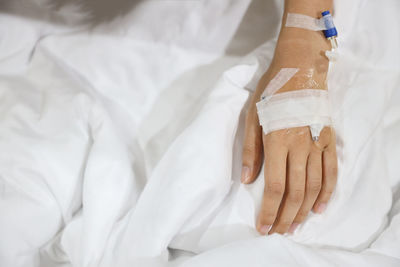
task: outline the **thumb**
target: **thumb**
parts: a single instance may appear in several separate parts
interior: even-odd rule
[[[249,106],[250,107],[246,117],[245,131],[245,135],[243,144],[242,159],[242,165],[241,182],[246,184],[254,182],[261,168],[262,162],[263,145],[262,140],[262,131],[254,104]]]

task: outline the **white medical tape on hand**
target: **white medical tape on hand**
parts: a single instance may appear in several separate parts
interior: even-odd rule
[[[265,99],[260,101],[256,104],[260,125],[261,125],[265,134],[278,130],[295,127],[310,126],[311,133],[314,140],[318,140],[320,132],[324,126],[332,125],[331,114],[328,93],[326,90],[314,89],[301,89],[303,90],[290,91],[270,96],[268,100]]]
[[[295,75],[299,70],[298,68],[282,68],[274,77],[268,84],[263,93],[261,96],[261,99],[265,99],[271,96],[275,93]]]
[[[299,70],[298,68],[282,68],[274,78],[268,84],[261,96],[261,100],[256,104],[259,121],[265,135],[273,131],[289,128],[305,126],[309,126],[312,138],[316,142],[319,138],[320,133],[324,126],[332,125],[331,117],[330,104],[327,91],[320,89],[305,89],[292,91],[276,94],[275,93],[287,83]],[[302,14],[288,13],[285,26],[292,27],[301,28],[314,31],[329,30],[333,29],[337,33],[330,13],[327,11],[323,13],[323,18],[319,19],[313,18]],[[328,35],[324,32],[325,36],[331,41],[332,47],[332,51],[326,51],[326,55],[330,61],[335,61],[338,55],[333,49],[337,47],[336,38],[337,35]]]
[[[287,16],[285,27],[292,27],[301,28],[309,30],[316,31],[326,30],[327,28],[325,24],[325,22],[323,18],[319,19],[314,18],[306,15],[294,13],[288,13]]]
[[[286,20],[285,27],[291,27],[300,28],[313,31],[329,31],[328,33],[324,34],[327,39],[331,41],[332,49],[335,49],[339,46],[336,39],[337,35],[337,31],[333,22],[333,19],[329,11],[325,11],[328,13],[323,15],[323,17],[319,19],[311,17],[306,15],[294,13],[288,13]],[[338,55],[333,55],[333,50],[332,53],[325,55],[330,59],[336,59]]]

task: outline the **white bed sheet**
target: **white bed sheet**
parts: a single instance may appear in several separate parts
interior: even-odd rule
[[[70,21],[60,23],[44,9],[31,10],[17,2],[8,5],[0,15],[0,262],[0,266],[119,266],[361,266],[400,266],[400,229],[399,170],[400,144],[396,138],[400,132],[399,88],[400,84],[400,35],[393,31],[393,25],[400,25],[396,12],[400,7],[399,1],[336,1],[335,17],[340,36],[340,60],[331,66],[329,84],[338,139],[339,175],[337,187],[325,213],[321,215],[311,214],[293,235],[259,236],[254,227],[263,188],[262,174],[252,186],[239,183],[241,141],[243,137],[244,114],[249,96],[262,72],[267,68],[272,56],[282,10],[282,1],[233,0],[203,1],[141,1],[124,15],[102,23],[89,30]],[[71,6],[57,15],[70,14]]]

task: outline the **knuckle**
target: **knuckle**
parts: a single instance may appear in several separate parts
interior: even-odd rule
[[[285,187],[283,183],[281,182],[274,182],[272,183],[271,183],[267,186],[266,191],[265,193],[270,194],[277,195],[275,196],[280,196],[284,194]]]
[[[248,156],[253,155],[256,153],[256,149],[255,146],[249,145],[245,145],[243,148],[243,154]]]
[[[309,213],[306,211],[299,211],[296,217],[297,217],[298,221],[304,221],[304,220],[308,215]]]
[[[260,155],[261,151],[259,147],[255,146],[247,145],[243,147],[242,154],[242,159],[243,161],[248,163],[249,164],[257,164],[261,163],[262,158]]]
[[[260,219],[261,219],[261,223],[262,222],[265,224],[271,224],[275,221],[276,215],[273,213],[265,213],[267,214],[263,214]]]
[[[301,164],[297,164],[293,166],[292,166],[291,170],[291,174],[295,177],[297,177],[301,176],[305,174],[305,166],[299,165]]]
[[[279,222],[278,225],[283,228],[289,228],[291,226],[292,222],[293,221],[283,220]]]
[[[312,152],[316,153],[320,153],[323,152],[326,147],[326,146],[325,142],[321,139],[321,136],[319,140],[320,141],[313,142],[313,145],[312,143],[311,148]]]
[[[326,175],[330,178],[334,178],[337,175],[338,171],[338,167],[337,162],[335,162],[329,161],[331,162],[327,162],[326,166],[323,167],[325,167],[325,171]]]
[[[333,193],[333,189],[329,188],[324,188],[322,191],[323,194],[329,196]]]
[[[289,201],[293,203],[298,203],[303,201],[304,197],[304,190],[300,189],[294,189],[296,190],[289,191],[287,198],[288,200]]]
[[[321,191],[322,184],[321,181],[310,181],[312,182],[308,183],[307,187],[307,191],[311,192],[312,193],[317,193]]]

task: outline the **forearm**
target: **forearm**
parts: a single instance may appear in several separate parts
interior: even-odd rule
[[[274,60],[272,61],[273,69],[288,68],[300,68],[299,72],[279,91],[281,92],[308,88],[313,89],[326,89],[326,75],[328,70],[329,62],[324,53],[325,50],[330,50],[330,44],[321,31],[314,31],[292,27],[285,27],[286,19],[288,13],[296,13],[305,15],[316,18],[321,17],[321,12],[327,10],[332,11],[332,0],[286,0],[284,12],[282,20],[282,25],[275,52]]]
[[[285,3],[284,16],[288,13],[298,13],[313,17],[317,17],[320,16],[322,11],[328,10],[332,11],[333,5],[333,0],[285,0]]]

